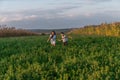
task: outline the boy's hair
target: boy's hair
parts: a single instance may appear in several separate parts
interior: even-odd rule
[[[61,34],[64,34],[64,32],[61,32]]]

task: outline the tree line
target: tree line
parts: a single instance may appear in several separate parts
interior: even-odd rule
[[[0,24],[0,37],[10,37],[23,36],[28,36],[37,35],[39,34],[29,31],[28,31],[24,29],[17,29],[14,27],[9,27],[5,25],[6,26],[1,26]]]

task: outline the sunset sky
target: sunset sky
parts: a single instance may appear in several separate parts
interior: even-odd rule
[[[32,29],[51,29],[70,28],[74,28],[81,27],[85,25],[91,25],[89,24],[95,25],[93,24],[98,24],[106,22],[108,23],[113,22],[120,21],[120,0],[0,0],[0,24],[2,25],[6,24],[9,26],[13,26],[17,28]]]

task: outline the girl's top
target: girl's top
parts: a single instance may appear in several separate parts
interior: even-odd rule
[[[56,41],[56,35],[50,35],[50,40],[52,41]]]

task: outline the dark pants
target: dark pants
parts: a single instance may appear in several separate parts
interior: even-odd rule
[[[63,44],[64,46],[68,44],[68,42],[63,42]]]

